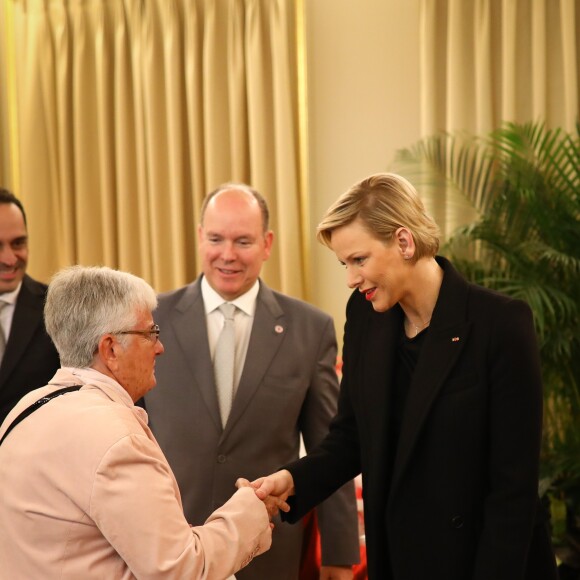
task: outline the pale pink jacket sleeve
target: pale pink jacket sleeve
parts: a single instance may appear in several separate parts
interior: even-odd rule
[[[162,453],[156,444],[144,435],[129,435],[116,442],[103,457],[96,472],[90,500],[90,517],[137,578],[216,580],[226,578],[244,566],[255,556],[269,549],[271,542],[271,532],[267,511],[251,488],[237,490],[230,500],[211,515],[203,526],[190,527],[182,512],[180,496],[175,479]]]

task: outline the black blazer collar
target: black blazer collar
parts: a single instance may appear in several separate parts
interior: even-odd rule
[[[469,285],[445,258],[437,257],[437,261],[444,271],[443,281],[427,335],[410,385],[398,445],[391,492],[396,493],[396,488],[407,465],[420,433],[436,399],[445,381],[460,355],[468,339],[470,327],[466,317],[466,312],[469,289]]]

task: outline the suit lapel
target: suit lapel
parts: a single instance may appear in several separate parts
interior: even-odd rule
[[[176,337],[177,342],[184,353],[184,358],[188,361],[191,383],[199,390],[210,415],[218,428],[222,428],[211,357],[208,340],[206,318],[199,277],[196,283],[188,287],[182,298],[177,304],[175,310],[170,313],[170,322]],[[197,345],[197,349],[191,349],[191,344]]]
[[[446,260],[438,258],[445,271],[444,278],[437,303],[432,317],[432,321],[418,360],[409,389],[398,444],[392,486],[394,492],[398,484],[411,456],[422,428],[447,377],[459,358],[469,336],[470,324],[466,320],[465,312],[468,293],[468,285],[458,274]]]
[[[34,334],[42,323],[44,296],[44,292],[39,293],[30,285],[25,275],[16,303],[9,337],[6,346],[5,352],[0,369],[0,387],[17,365],[24,353]]]
[[[262,382],[263,378],[273,359],[284,341],[287,331],[284,312],[270,289],[260,282],[260,290],[257,298],[255,314],[247,352],[242,373],[225,430],[225,434],[230,431],[243,414],[259,386]]]
[[[386,482],[391,480],[393,476],[389,473],[392,463],[388,460],[390,451],[388,434],[390,427],[391,390],[390,386],[394,377],[393,370],[396,366],[396,355],[402,316],[402,310],[397,306],[384,313],[369,312],[367,327],[362,329],[360,347],[361,357],[359,365],[361,375],[356,378],[356,389],[363,392],[364,401],[361,407],[365,414],[360,428],[364,434],[361,438],[361,443],[367,447],[370,461],[374,464],[372,475],[365,482],[369,496],[377,499],[377,510],[384,513]]]
[[[400,308],[396,307],[384,313],[369,312],[368,328],[361,333],[362,341],[361,348],[362,355],[360,364],[361,374],[356,383],[364,389],[366,418],[369,433],[378,433],[385,434],[388,427],[390,399],[389,384],[393,375],[393,369],[396,362],[396,346],[402,313]],[[382,436],[371,443],[375,445],[379,445],[381,450],[385,452],[386,438]]]

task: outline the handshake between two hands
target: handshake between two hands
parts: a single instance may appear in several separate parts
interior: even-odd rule
[[[268,513],[270,520],[270,526],[273,530],[274,525],[271,521],[274,516],[278,514],[280,510],[287,512],[291,509],[286,501],[289,496],[295,493],[293,477],[290,472],[286,470],[281,470],[268,476],[259,478],[251,482],[243,478],[239,478],[236,482],[236,487],[239,489],[243,487],[249,487],[253,488],[257,497],[263,501]],[[354,580],[352,565],[322,565],[320,568],[319,580]]]
[[[294,484],[292,476],[288,470],[281,470],[268,476],[259,478],[251,482],[243,478],[239,478],[236,482],[236,487],[239,489],[243,487],[250,487],[254,489],[257,497],[263,501],[268,512],[270,520],[281,511],[288,512],[290,508],[286,501],[288,497],[294,493]]]

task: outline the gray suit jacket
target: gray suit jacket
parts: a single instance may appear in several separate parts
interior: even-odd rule
[[[235,491],[235,480],[241,476],[251,480],[269,473],[298,457],[301,432],[307,450],[321,441],[336,410],[338,387],[335,370],[336,340],[331,318],[313,306],[273,291],[261,283],[246,360],[226,428],[222,429],[208,341],[201,287],[199,278],[195,283],[161,296],[154,316],[161,329],[161,339],[165,347],[165,354],[156,360],[157,387],[144,398],[151,427],[175,474],[182,494],[185,514],[190,524],[199,525]],[[357,513],[352,481],[317,508],[324,565],[354,564],[359,556]],[[240,579],[296,579],[300,557],[303,528],[276,521],[272,549],[236,575]]]

